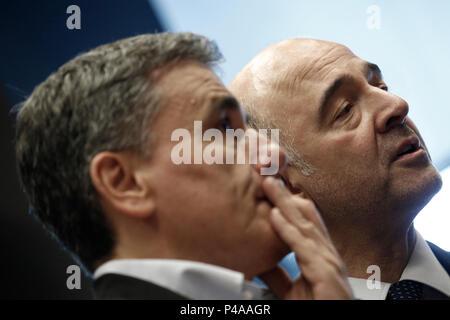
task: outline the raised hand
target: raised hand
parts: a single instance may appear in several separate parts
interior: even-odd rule
[[[290,248],[295,254],[301,273],[300,277],[294,281],[290,279],[283,269],[279,266],[259,276],[279,299],[352,299],[353,295],[347,277],[345,267],[332,243],[325,226],[315,205],[311,200],[292,195],[281,181],[268,176],[262,184],[267,197],[276,206],[272,209],[270,218],[274,228],[279,236]]]

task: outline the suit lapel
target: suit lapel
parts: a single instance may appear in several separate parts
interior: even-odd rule
[[[446,251],[445,251],[432,243],[427,241],[427,242],[431,249],[433,253],[436,257],[440,263],[449,275],[450,277],[450,253]]]
[[[445,251],[432,243],[427,241],[428,245],[439,262],[450,276],[450,253]],[[428,286],[424,286],[424,298],[432,300],[450,300],[450,297],[439,291],[433,288]]]

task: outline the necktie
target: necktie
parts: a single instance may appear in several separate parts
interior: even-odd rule
[[[411,280],[402,280],[395,283],[390,286],[386,299],[387,300],[423,300],[423,284],[419,282]]]

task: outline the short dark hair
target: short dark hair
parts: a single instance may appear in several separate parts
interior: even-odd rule
[[[216,44],[204,37],[190,33],[161,33],[141,35],[101,46],[77,57],[65,64],[34,89],[18,111],[16,131],[16,154],[18,170],[21,181],[35,214],[45,226],[82,265],[87,273],[92,273],[97,263],[111,256],[115,243],[115,237],[111,226],[102,212],[89,173],[90,162],[97,153],[105,151],[135,150],[146,156],[150,156],[151,134],[149,128],[159,109],[161,99],[153,88],[149,75],[155,70],[182,60],[196,60],[210,67],[222,58]]]

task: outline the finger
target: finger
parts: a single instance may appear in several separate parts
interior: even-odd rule
[[[292,285],[292,281],[289,276],[283,268],[278,265],[276,267],[264,273],[259,276],[269,288],[273,292],[277,298],[282,299],[286,296],[291,289]]]
[[[332,243],[325,226],[322,221],[315,205],[311,200],[295,197],[290,193],[288,189],[283,186],[281,182],[271,177],[267,177],[263,182],[263,187],[269,200],[273,203],[280,209],[283,216],[296,227],[301,230],[302,234],[312,239],[316,242],[322,244],[323,250],[330,251],[331,255],[337,255],[337,252]],[[314,218],[308,220],[307,216]]]
[[[309,255],[305,247],[307,237],[301,233],[299,229],[286,219],[281,213],[280,209],[274,207],[271,211],[270,220],[276,232],[283,242],[287,244],[291,250],[295,252],[297,259],[301,256],[303,261],[310,256]],[[313,240],[307,240],[310,241],[315,241]]]
[[[263,182],[263,188],[265,193],[267,197],[274,205],[280,209],[285,217],[294,224],[298,223],[307,222],[303,216],[297,207],[298,204],[295,203],[292,194],[282,185],[280,181],[275,179],[271,177],[267,177]]]
[[[303,215],[304,219],[299,221],[295,225],[301,229],[302,233],[308,236],[316,239],[320,239],[329,249],[335,253],[337,252],[333,244],[326,227],[322,220],[319,212],[312,201],[308,201],[308,203],[305,203],[294,196],[294,201],[299,209]]]
[[[279,208],[272,208],[270,218],[272,225],[279,236],[290,248],[295,253],[298,264],[302,272],[302,277],[310,284],[314,291],[320,292],[320,296],[327,297],[327,293],[331,296],[340,297],[351,296],[351,291],[348,286],[347,277],[343,263],[330,240],[317,230],[310,233],[316,235],[313,237],[305,234],[303,229],[295,226],[283,216]],[[300,284],[295,281],[292,288],[298,288]],[[350,292],[350,296],[346,294]]]
[[[270,219],[275,230],[279,236],[291,249],[295,253],[299,267],[302,272],[302,278],[306,280],[313,288],[320,290],[330,290],[334,292],[336,286],[341,291],[340,281],[345,284],[346,277],[342,263],[338,255],[329,250],[321,241],[317,241],[303,235],[301,231],[284,218],[278,208],[273,208],[271,211]],[[293,287],[298,285],[297,281],[293,283]]]
[[[321,264],[333,264],[333,266],[338,265],[339,260],[334,252],[330,249],[328,241],[324,241],[324,237],[317,231],[314,237],[305,236],[300,230],[286,219],[285,219],[278,208],[273,208],[271,211],[271,222],[275,230],[281,239],[283,241],[288,245],[291,250],[295,252],[297,261],[301,270],[307,270],[304,268],[313,268],[317,267],[322,270]]]
[[[270,195],[268,197],[271,195],[275,198],[277,198],[277,193],[283,202],[285,198],[286,201],[293,202],[293,206],[301,211],[301,215],[297,214],[287,216],[293,210],[285,211],[287,212],[281,211],[289,220],[296,224],[296,220],[300,223],[304,223],[307,221],[309,221],[316,225],[322,233],[329,237],[327,229],[323,221],[319,211],[315,204],[310,198],[306,197],[304,192],[296,193],[298,194],[293,195],[281,180],[273,179],[273,178],[268,180],[267,184],[272,185],[268,187]]]
[[[322,231],[328,238],[328,231],[318,209],[313,201],[307,198],[302,197],[299,195],[293,195],[294,201],[297,207],[302,213],[305,219],[310,221]]]
[[[267,177],[263,183],[263,187],[269,200],[277,207],[278,207],[285,218],[311,237],[322,237],[321,241],[325,243],[330,242],[326,229],[320,218],[319,218],[317,209],[312,201],[295,197],[277,180],[276,180],[271,177]],[[306,217],[314,217],[314,219],[310,219]],[[318,235],[322,232],[322,236]]]

